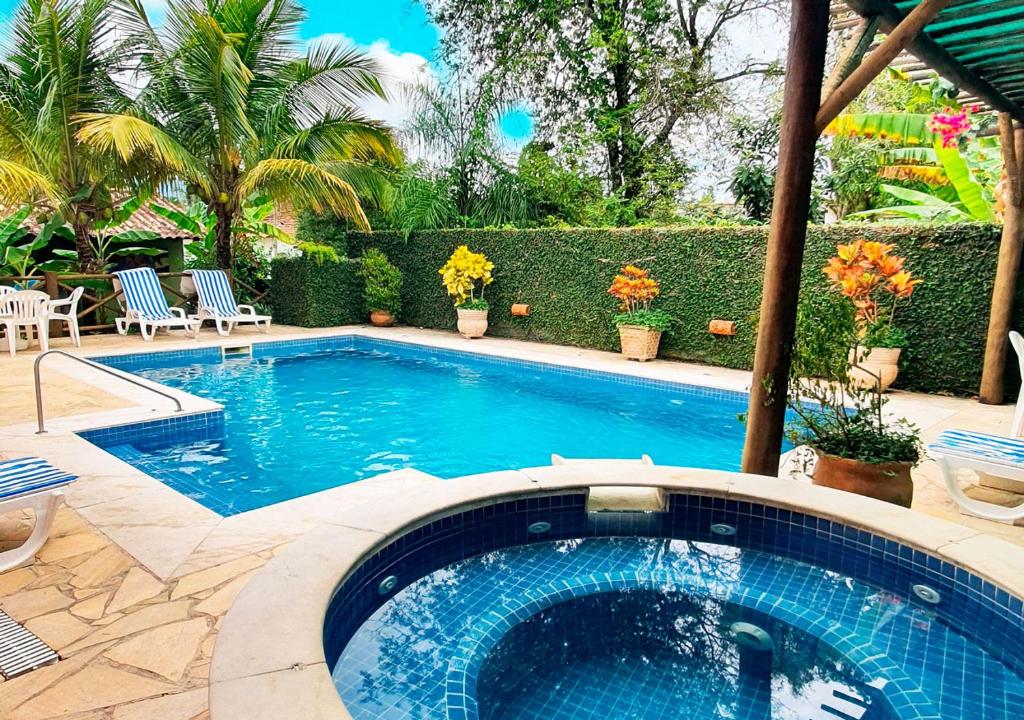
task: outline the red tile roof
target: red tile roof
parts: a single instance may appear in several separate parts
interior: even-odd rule
[[[169,208],[180,209],[180,206],[173,202],[164,198],[155,198],[138,209],[126,223],[119,227],[117,231],[134,230],[142,230],[156,232],[161,239],[173,239],[190,240],[196,237],[187,231],[180,228],[172,221],[158,214],[151,209],[150,204],[155,203]],[[32,232],[37,232],[41,226],[34,213],[28,218],[27,225]],[[0,218],[4,218],[15,212],[16,208],[0,206]]]

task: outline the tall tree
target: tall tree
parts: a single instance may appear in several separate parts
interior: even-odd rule
[[[671,140],[679,123],[721,103],[727,84],[740,78],[773,71],[776,66],[743,57],[725,67],[721,57],[730,27],[760,11],[773,10],[784,4],[779,0],[509,0],[483,3],[476,0],[424,0],[445,32],[445,42],[451,55],[464,54],[471,65],[491,76],[494,87],[507,89],[511,100],[526,98],[537,114],[538,130],[552,139],[586,136],[600,148],[609,188],[642,207],[670,191],[685,167],[673,152]]]
[[[109,0],[23,0],[3,44],[0,67],[0,201],[9,204],[29,204],[60,213],[74,230],[80,271],[95,270],[96,259],[89,243],[95,221],[111,210],[110,186],[122,184],[126,177],[109,160],[82,143],[76,135],[76,120],[80,114],[122,110],[132,103],[113,78],[127,67],[128,46],[116,36],[114,28],[122,8]]]
[[[130,0],[134,11],[125,21],[125,30],[141,40],[140,76],[145,84],[134,109],[121,114],[95,113],[84,115],[79,137],[94,149],[120,157],[124,162],[148,162],[184,179],[191,193],[201,199],[216,217],[217,263],[225,269],[231,266],[232,224],[245,200],[256,193],[318,212],[330,211],[365,229],[370,229],[361,201],[379,199],[387,185],[379,167],[399,162],[400,154],[385,126],[366,118],[356,107],[367,96],[385,97],[374,60],[359,51],[334,44],[317,44],[300,55],[297,37],[305,12],[294,0],[172,0],[160,32],[153,31],[141,0]]]

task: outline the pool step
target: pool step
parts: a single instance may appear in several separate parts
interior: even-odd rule
[[[58,662],[60,658],[57,652],[44,643],[39,637],[14,620],[4,612],[0,610],[0,673],[5,681],[39,668]]]
[[[221,346],[222,359],[225,359],[229,357],[248,356],[253,356],[253,346],[250,342],[249,344],[231,345],[227,345]]]

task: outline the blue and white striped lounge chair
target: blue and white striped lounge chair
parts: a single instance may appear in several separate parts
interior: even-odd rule
[[[125,317],[115,319],[115,323],[118,333],[125,335],[132,323],[138,323],[144,341],[151,341],[157,328],[182,328],[189,334],[197,336],[199,324],[196,320],[188,317],[183,309],[175,307],[169,307],[155,271],[151,268],[139,268],[114,272],[121,285],[124,297]]]
[[[272,320],[271,316],[256,314],[255,308],[250,305],[240,305],[236,303],[227,274],[221,270],[191,270],[191,275],[198,294],[199,313],[196,318],[200,324],[207,320],[215,321],[218,333],[223,336],[228,336],[236,324],[251,323],[264,333],[268,331]]]
[[[1019,438],[1024,428],[1024,386],[1017,401],[1010,438],[962,430],[951,430],[943,432],[928,448],[928,453],[940,466],[950,496],[968,513],[986,519],[1009,522],[1024,518],[1024,502],[1015,507],[1008,507],[974,499],[966,495],[960,487],[958,475],[960,470],[968,470],[1012,481],[1024,483],[1024,438]],[[1024,337],[1014,331],[1009,334],[1010,342],[1017,354],[1022,376],[1024,379]]]
[[[31,560],[46,541],[64,495],[64,488],[77,478],[37,458],[27,457],[0,462],[0,514],[30,508],[35,514],[35,525],[29,538],[20,546],[0,553],[0,573],[16,567]]]

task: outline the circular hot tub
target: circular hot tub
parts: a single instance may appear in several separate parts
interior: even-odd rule
[[[273,717],[274,696],[286,691],[301,708],[293,717],[389,720],[586,720],[590,718],[708,718],[822,720],[890,720],[976,717],[995,720],[1017,718],[1024,699],[1024,618],[1021,600],[1005,587],[964,567],[973,552],[997,544],[1011,565],[1024,552],[961,528],[869,500],[785,481],[667,468],[629,469],[629,482],[661,488],[660,509],[588,512],[588,487],[624,482],[621,468],[604,472],[548,468],[444,482],[443,488],[407,498],[370,516],[344,518],[298,543],[257,577],[228,617],[215,654],[211,704],[213,719]],[[260,631],[270,633],[270,644],[248,627],[248,649],[241,651],[244,624],[266,596],[283,594],[302,606],[295,621],[267,614]],[[307,637],[319,619],[319,648]],[[322,567],[333,553],[341,569]]]

